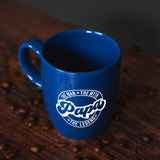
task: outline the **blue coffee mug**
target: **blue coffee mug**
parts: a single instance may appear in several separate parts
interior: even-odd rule
[[[19,49],[19,61],[22,68],[27,77],[36,85],[41,89],[42,89],[44,98],[48,113],[53,124],[56,129],[61,135],[70,139],[79,140],[84,140],[92,138],[98,135],[104,128],[109,121],[115,108],[114,104],[117,94],[119,80],[119,76],[121,51],[119,45],[110,37],[102,33],[92,30],[78,29],[74,29],[61,32],[54,35],[49,38],[44,42],[34,39],[30,39],[22,44]],[[41,73],[38,72],[31,61],[28,53],[28,49],[32,50],[37,54],[40,59],[41,69]]]

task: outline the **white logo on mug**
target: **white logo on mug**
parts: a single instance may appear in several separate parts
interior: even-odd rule
[[[96,90],[67,90],[62,92],[58,95],[58,97],[56,107],[56,108],[58,112],[67,123],[72,126],[78,128],[82,128],[87,127],[94,123],[98,118],[100,115],[102,110],[105,108],[106,104],[106,100],[105,100],[100,92]]]

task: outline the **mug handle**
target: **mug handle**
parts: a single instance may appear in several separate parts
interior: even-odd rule
[[[41,74],[34,66],[31,61],[28,51],[30,49],[34,51],[38,56],[40,59],[40,51],[42,44],[43,43],[39,40],[35,39],[30,39],[25,42],[19,47],[18,54],[19,61],[22,69],[28,78],[37,86],[41,89],[42,89],[42,85]]]

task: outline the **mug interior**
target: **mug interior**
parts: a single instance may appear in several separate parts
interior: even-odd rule
[[[57,68],[64,71],[77,72],[86,72],[95,71],[106,67],[113,64],[114,63],[119,59],[120,55],[120,49],[117,43],[110,37],[102,33],[90,30],[76,29],[74,30],[70,30],[58,33],[52,36],[43,43],[42,49],[42,53],[44,58],[48,63]]]

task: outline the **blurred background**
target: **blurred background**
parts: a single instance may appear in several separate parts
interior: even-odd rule
[[[128,46],[135,46],[142,51],[155,57],[160,57],[160,15],[160,11],[159,7],[160,5],[160,1],[156,0],[133,0],[135,1],[121,0],[77,0],[14,0],[21,3],[22,3],[31,7],[39,10],[68,22],[79,26],[87,29],[91,29],[103,32],[111,36],[121,44]]]

